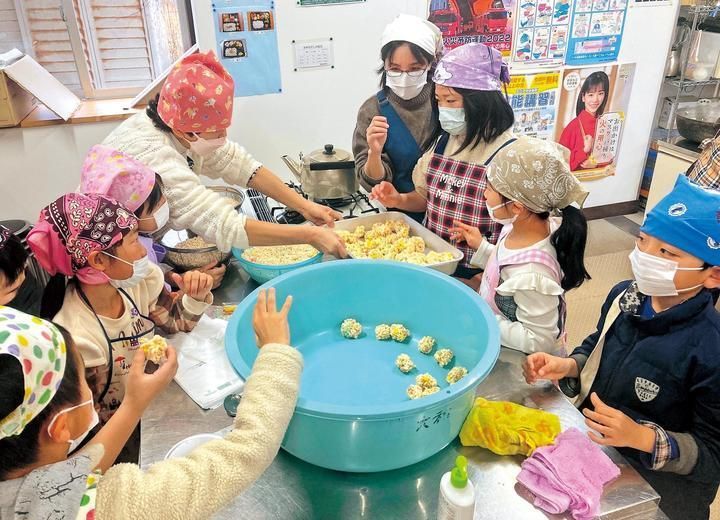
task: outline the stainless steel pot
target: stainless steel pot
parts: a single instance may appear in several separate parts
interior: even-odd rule
[[[338,199],[346,197],[356,192],[359,188],[358,182],[355,172],[355,163],[350,153],[340,149],[335,149],[332,144],[326,144],[322,150],[316,150],[304,157],[301,153],[299,162],[292,159],[286,155],[282,156],[283,160],[299,181],[304,191],[314,200]]]
[[[673,77],[678,75],[679,71],[681,55],[681,48],[673,48],[670,52],[667,59],[664,73],[665,77]]]
[[[680,134],[687,139],[694,142],[701,143],[706,139],[712,139],[720,129],[720,103],[709,103],[699,103],[695,106],[687,109],[679,110],[676,115],[677,127]]]

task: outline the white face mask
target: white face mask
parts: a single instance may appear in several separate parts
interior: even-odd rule
[[[190,150],[197,155],[204,156],[212,154],[215,151],[224,146],[227,141],[227,137],[222,137],[214,139],[207,139],[201,138],[198,134],[194,134],[196,138],[196,141],[189,142]]]
[[[90,423],[85,432],[75,439],[68,440],[69,445],[68,454],[72,453],[82,442],[87,436],[99,423],[99,417],[95,408],[92,396],[89,400],[72,407],[67,408],[61,411],[54,416],[51,422],[48,426],[48,434],[52,436],[50,432],[55,421],[60,415],[66,413],[84,406],[89,405],[92,407],[92,418]]]
[[[152,216],[140,219],[140,221],[149,220],[153,219],[155,221],[156,227],[153,231],[147,232],[145,233],[151,234],[156,232],[160,230],[168,223],[169,219],[169,206],[166,200],[156,211]]]
[[[675,296],[683,292],[688,292],[703,286],[701,284],[687,288],[681,289],[677,289],[674,282],[674,278],[677,271],[702,271],[704,267],[692,268],[679,268],[677,262],[657,257],[643,252],[636,246],[629,256],[631,262],[632,270],[640,292],[648,296]]]
[[[131,263],[108,253],[103,252],[108,256],[132,266],[133,268],[133,273],[129,278],[121,280],[117,280],[110,278],[109,282],[114,287],[120,289],[130,289],[135,287],[143,280],[147,278],[151,272],[151,267],[149,259],[147,255]]]
[[[486,199],[485,203],[488,214],[492,221],[502,225],[508,225],[514,223],[517,217],[517,214],[512,217],[502,219],[495,216],[494,212],[503,207],[512,201],[505,202],[493,207],[489,206]]]
[[[427,82],[427,74],[424,70],[420,76],[411,76],[406,72],[401,73],[399,76],[392,76],[386,75],[386,85],[396,94],[404,100],[409,100],[415,98],[420,94]]]
[[[442,129],[449,134],[456,135],[463,133],[465,131],[466,127],[465,113],[464,108],[451,108],[439,107],[439,119]]]

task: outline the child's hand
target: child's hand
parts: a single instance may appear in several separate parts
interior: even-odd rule
[[[590,154],[591,153],[593,148],[594,140],[593,136],[589,135],[585,135],[584,138],[584,147],[583,149],[586,154]]]
[[[211,275],[197,271],[190,271],[180,275],[174,272],[173,279],[180,290],[197,301],[204,302],[212,289],[214,281]]]
[[[528,384],[534,384],[538,379],[559,380],[565,377],[577,377],[577,363],[571,358],[563,358],[544,353],[535,353],[528,356],[523,363],[523,373]]]
[[[400,202],[401,196],[395,187],[390,182],[384,181],[373,187],[369,199],[376,200],[386,207],[397,207]]]
[[[655,432],[652,428],[639,424],[622,412],[603,403],[594,391],[590,398],[596,411],[585,408],[582,413],[586,416],[585,424],[595,432],[588,432],[589,437],[597,444],[616,447],[628,447],[649,453],[654,452],[655,442]]]
[[[277,312],[275,288],[271,288],[269,291],[261,290],[253,314],[253,327],[255,331],[257,343],[259,347],[271,343],[276,343],[286,345],[290,345],[290,331],[287,317],[292,304],[292,296],[287,297],[281,310]]]
[[[128,376],[126,387],[126,393],[123,402],[133,406],[137,410],[142,412],[157,395],[170,383],[177,371],[178,366],[176,349],[168,345],[165,355],[166,359],[153,374],[148,374],[144,373],[146,360],[144,352],[139,348],[136,352]]]
[[[218,288],[222,282],[224,275],[226,271],[226,266],[223,264],[218,264],[217,262],[213,262],[203,267],[199,268],[199,271],[205,273],[209,275],[213,278],[213,283],[212,290]]]
[[[453,226],[449,230],[451,234],[451,239],[460,242],[466,242],[468,246],[476,250],[478,250],[484,239],[479,229],[475,227],[468,225],[458,221],[453,221]]]

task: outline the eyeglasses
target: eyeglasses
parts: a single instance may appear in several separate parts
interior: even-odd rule
[[[390,77],[399,77],[403,74],[406,74],[411,77],[419,77],[427,73],[427,69],[415,70],[411,71],[407,71],[391,70],[385,69],[386,75]]]

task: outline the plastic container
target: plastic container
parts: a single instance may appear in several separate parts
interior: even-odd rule
[[[441,480],[439,496],[438,511],[438,520],[472,520],[474,516],[475,502],[475,496],[474,487],[467,474],[467,459],[463,456],[458,456],[456,460],[456,465],[451,471],[444,474]]]
[[[288,295],[295,297],[290,318],[292,343],[303,353],[304,366],[298,402],[282,446],[296,457],[316,465],[341,471],[360,472],[384,471],[410,465],[434,455],[454,440],[473,404],[476,387],[492,370],[500,351],[498,326],[495,318],[486,304],[474,291],[450,277],[430,269],[401,263],[369,260],[344,260],[306,267],[270,281],[265,287],[275,287],[279,303]],[[228,358],[241,377],[247,378],[258,353],[251,322],[257,290],[240,303],[227,326],[226,339]],[[431,355],[421,354],[416,347],[419,339],[427,334],[436,337],[439,348],[447,346],[455,352],[454,362],[442,369]],[[405,392],[418,373],[430,372],[440,382],[441,392],[416,400],[409,400]],[[410,329],[412,336],[405,344],[375,340],[374,327],[381,323],[402,323]],[[363,334],[356,340],[344,339],[340,333],[340,323],[350,316],[363,324]],[[402,353],[408,353],[418,367],[406,376],[395,367],[395,358]],[[467,377],[449,386],[445,379],[450,368],[459,365],[468,369]]]
[[[260,284],[265,283],[277,277],[297,269],[322,262],[323,255],[320,251],[310,259],[300,262],[284,265],[267,265],[251,262],[242,257],[243,249],[233,248],[232,253],[251,278]]]

